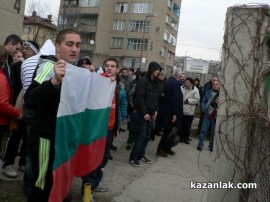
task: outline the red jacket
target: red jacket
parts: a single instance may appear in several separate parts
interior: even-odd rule
[[[8,125],[10,120],[13,119],[17,119],[20,115],[20,110],[11,105],[12,101],[12,93],[11,88],[9,84],[8,80],[5,75],[1,67],[0,70],[0,125]]]
[[[114,91],[114,95],[112,100],[112,104],[111,106],[109,119],[108,130],[113,130],[115,125],[116,119],[116,91]],[[107,77],[107,74],[105,73],[100,74],[104,77]]]

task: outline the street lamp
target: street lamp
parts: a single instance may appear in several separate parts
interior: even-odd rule
[[[150,14],[145,17],[144,24],[143,34],[142,43],[140,55],[140,58],[141,62],[140,66],[142,69],[142,63],[144,63],[147,61],[143,61],[143,52],[145,45],[145,41],[144,43],[145,37],[146,28],[147,18],[150,17],[154,17],[157,15],[154,13],[152,13]],[[149,44],[146,44],[146,51],[147,49],[147,45]]]

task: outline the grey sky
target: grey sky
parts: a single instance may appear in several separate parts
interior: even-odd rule
[[[220,60],[221,47],[222,47],[224,31],[224,25],[227,8],[232,6],[252,3],[253,4],[270,4],[270,0],[214,0],[183,0],[181,8],[180,19],[178,34],[176,53],[177,56],[190,56],[197,59]]]
[[[179,28],[177,41],[176,54],[178,56],[190,56],[197,59],[216,60],[220,60],[220,54],[223,41],[224,27],[225,17],[227,8],[232,6],[246,4],[270,4],[270,0],[202,0],[182,0]],[[26,4],[29,5],[30,2],[38,2],[42,5],[46,4],[48,7],[46,10],[46,14],[51,14],[54,16],[56,16],[58,12],[60,4],[60,0],[26,0]]]

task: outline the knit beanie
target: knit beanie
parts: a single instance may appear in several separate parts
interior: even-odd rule
[[[24,44],[25,47],[30,47],[33,51],[33,52],[37,54],[39,51],[39,46],[37,42],[30,40],[28,42],[27,40]]]

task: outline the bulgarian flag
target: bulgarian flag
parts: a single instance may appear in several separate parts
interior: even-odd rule
[[[55,141],[55,157],[53,165],[53,184],[49,199],[50,202],[57,202],[62,201],[64,197],[66,197],[71,187],[74,175],[80,177],[85,175],[96,169],[100,164],[102,162],[105,149],[106,138],[111,104],[116,83],[95,73],[90,73],[89,69],[84,69],[68,64],[66,70],[66,74],[62,82],[60,103],[57,114],[57,119]]]

